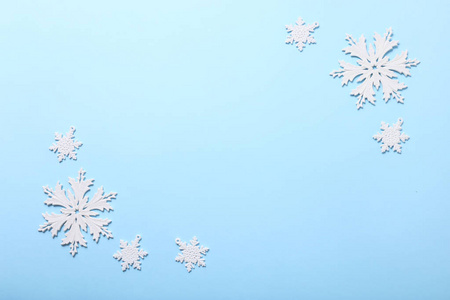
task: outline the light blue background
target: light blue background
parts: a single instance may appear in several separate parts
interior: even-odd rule
[[[0,186],[2,203],[0,213],[0,299],[346,299],[450,299],[450,268],[449,127],[450,99],[448,94],[449,6],[447,1],[211,1],[78,1],[3,1],[0,6]],[[411,71],[412,77],[399,77],[409,87],[402,92],[406,104],[384,103],[378,91],[376,107],[366,103],[364,110],[356,111],[356,98],[349,95],[356,84],[344,87],[328,73],[339,68],[338,60],[356,61],[343,53],[346,32],[358,38],[363,33],[371,43],[374,31],[382,34],[391,26],[400,45],[390,56],[406,51],[422,63]],[[68,188],[67,177],[75,177],[82,166],[88,178],[96,178],[95,187],[118,193],[113,212],[100,214],[114,221],[109,226],[115,238],[97,243],[85,234],[89,248],[81,248],[74,259],[66,247],[61,247],[62,232],[54,239],[36,229],[45,222],[40,213],[59,210],[45,206],[42,185],[55,186],[58,181]],[[394,122],[402,116],[404,132],[411,136],[401,155],[391,152],[382,155],[372,136],[379,131],[380,121]],[[194,236],[211,249],[206,258],[207,267],[189,272],[174,259],[178,252],[175,237],[187,241]],[[121,271],[120,264],[111,257],[118,250],[120,239],[131,241],[138,233],[142,235],[141,247],[150,253],[142,262],[142,271]],[[308,23],[319,22],[321,26],[315,31],[316,45],[308,45],[302,53],[286,43],[285,25],[294,23],[299,15]],[[77,127],[76,138],[84,143],[78,153],[78,160],[60,162],[47,148],[53,143],[54,132],[66,133],[71,125]]]

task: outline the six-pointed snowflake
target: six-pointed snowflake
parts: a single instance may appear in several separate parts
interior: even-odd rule
[[[198,267],[206,267],[205,261],[202,255],[206,255],[209,249],[203,246],[198,246],[199,243],[195,235],[189,244],[182,242],[178,237],[175,241],[182,253],[179,253],[175,260],[176,261],[181,263],[185,262],[185,266],[190,273],[193,268],[194,270],[194,265],[198,264]]]
[[[295,44],[299,51],[301,52],[307,43],[312,44],[316,42],[312,35],[311,35],[314,31],[319,25],[317,22],[309,25],[305,25],[305,23],[301,17],[299,17],[295,25],[286,25],[286,29],[289,34],[286,40],[286,44]]]
[[[79,246],[88,247],[81,230],[88,232],[88,227],[94,241],[98,242],[101,234],[109,239],[113,237],[111,232],[106,228],[111,221],[107,219],[93,218],[99,215],[98,211],[109,211],[113,209],[108,202],[116,198],[117,193],[111,193],[104,195],[103,187],[99,188],[90,201],[86,194],[90,189],[95,179],[86,180],[84,175],[85,171],[80,169],[77,180],[69,177],[69,182],[74,193],[63,190],[62,185],[58,182],[54,191],[47,186],[43,187],[44,191],[49,197],[44,203],[49,206],[61,206],[60,214],[51,213],[53,214],[44,213],[43,216],[47,222],[43,225],[40,225],[39,231],[43,232],[50,230],[54,238],[64,225],[64,229],[66,238],[62,239],[61,245],[66,245],[70,244],[70,252],[74,257]]]
[[[120,248],[123,249],[118,251],[112,256],[119,261],[122,261],[122,271],[126,271],[131,266],[136,269],[141,270],[141,264],[140,259],[142,259],[149,254],[141,249],[137,249],[140,247],[139,242],[141,239],[140,235],[137,235],[134,241],[130,245],[128,242],[121,240],[120,243]]]
[[[401,132],[402,128],[403,120],[399,118],[397,123],[393,124],[393,126],[388,126],[390,125],[384,122],[381,122],[381,127],[382,133],[378,133],[372,137],[379,142],[382,141],[381,150],[382,153],[389,151],[389,148],[393,148],[393,151],[400,153],[402,149],[401,142],[406,142],[409,138],[409,136]]]
[[[71,159],[76,160],[77,159],[75,150],[82,146],[82,143],[74,140],[74,133],[76,129],[72,126],[69,131],[64,138],[61,133],[55,133],[55,139],[56,143],[52,144],[52,146],[48,149],[54,152],[59,154],[57,156],[60,163],[67,157]]]
[[[350,93],[358,98],[356,104],[358,109],[362,108],[366,98],[371,104],[375,104],[375,92],[374,87],[378,90],[381,84],[383,91],[383,98],[387,103],[392,96],[398,102],[403,103],[403,98],[399,91],[405,89],[407,86],[395,79],[399,73],[406,76],[410,76],[409,68],[419,65],[419,61],[415,59],[411,60],[407,60],[407,51],[405,51],[391,60],[385,55],[399,45],[397,41],[391,40],[393,34],[392,29],[388,29],[383,38],[376,32],[374,36],[375,44],[375,51],[371,44],[367,52],[366,40],[363,34],[357,42],[351,35],[347,35],[347,40],[350,46],[343,49],[346,54],[359,58],[356,66],[344,61],[339,61],[340,65],[342,69],[332,72],[330,75],[334,77],[343,77],[342,81],[342,85],[346,85],[357,77],[359,77],[357,81],[360,85]]]

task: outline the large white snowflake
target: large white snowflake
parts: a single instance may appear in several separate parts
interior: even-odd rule
[[[141,239],[140,235],[137,235],[134,241],[130,245],[128,242],[121,240],[120,243],[120,248],[123,249],[116,252],[112,257],[118,260],[118,261],[122,261],[122,271],[126,271],[131,266],[136,269],[141,270],[141,264],[140,259],[142,259],[149,254],[141,249],[137,249],[140,247],[139,242]]]
[[[387,151],[392,147],[395,152],[401,153],[402,149],[401,142],[406,142],[409,138],[409,136],[401,132],[402,128],[401,126],[403,122],[402,118],[399,118],[397,123],[395,123],[391,126],[385,122],[381,122],[381,128],[382,132],[375,135],[372,137],[379,142],[382,141],[381,148],[381,152],[383,153]]]
[[[409,68],[419,65],[419,60],[407,60],[407,50],[396,56],[391,60],[385,55],[398,46],[398,41],[391,41],[393,33],[390,27],[382,38],[377,32],[374,36],[375,51],[371,44],[367,52],[366,40],[363,34],[357,42],[351,35],[347,35],[346,39],[350,46],[343,49],[346,54],[359,58],[356,66],[344,61],[339,61],[341,69],[333,72],[330,75],[334,77],[342,77],[342,86],[346,85],[358,77],[357,83],[362,83],[350,93],[358,98],[356,104],[358,109],[362,108],[367,99],[371,104],[375,104],[375,92],[374,87],[378,90],[381,84],[383,91],[383,99],[387,102],[392,97],[402,104],[404,99],[401,95],[399,91],[405,89],[407,86],[395,79],[400,74],[410,76]]]
[[[40,225],[39,232],[51,231],[52,237],[56,237],[64,224],[65,237],[62,241],[61,245],[66,245],[70,244],[70,252],[74,257],[79,246],[88,247],[81,230],[88,232],[88,227],[94,241],[98,242],[101,234],[109,239],[113,237],[112,233],[106,227],[111,221],[107,219],[93,218],[99,215],[98,211],[109,211],[113,209],[108,202],[116,198],[117,193],[111,193],[104,195],[103,187],[99,188],[90,201],[86,194],[90,189],[95,179],[85,179],[85,172],[82,168],[78,174],[78,179],[69,178],[69,182],[74,193],[69,190],[65,191],[62,185],[58,182],[54,191],[47,186],[43,187],[44,191],[49,197],[44,203],[49,206],[57,206],[62,207],[59,214],[51,213],[53,214],[46,213],[42,215],[48,223]]]
[[[48,149],[58,154],[57,156],[60,163],[67,157],[71,159],[76,160],[77,159],[75,150],[82,146],[82,143],[74,140],[74,133],[76,129],[72,126],[69,131],[64,138],[61,133],[55,133],[55,139],[56,143],[52,144],[52,146]]]
[[[300,16],[296,22],[296,25],[286,25],[286,29],[289,34],[286,40],[286,44],[295,44],[299,51],[301,52],[307,43],[311,44],[316,43],[315,39],[311,34],[319,25],[317,22],[313,24],[305,25],[305,23]]]
[[[192,269],[194,269],[194,265],[198,264],[198,267],[206,267],[205,259],[201,256],[206,254],[209,250],[209,249],[203,246],[198,246],[199,243],[195,235],[189,244],[182,242],[178,237],[175,241],[182,253],[179,253],[175,260],[177,262],[183,263],[184,261],[188,272],[191,272]]]

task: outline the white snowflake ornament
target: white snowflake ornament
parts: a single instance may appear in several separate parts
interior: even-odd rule
[[[209,249],[203,246],[198,246],[199,243],[195,235],[189,244],[182,242],[178,237],[175,241],[182,253],[179,253],[175,260],[177,262],[183,263],[184,262],[188,272],[192,270],[196,264],[200,267],[207,267],[204,259],[202,256],[207,254],[205,253],[209,251]]]
[[[296,25],[285,25],[286,29],[289,34],[286,40],[286,44],[296,44],[296,46],[300,52],[303,50],[307,43],[312,44],[316,43],[315,39],[311,34],[319,25],[317,22],[309,25],[305,25],[305,23],[300,16],[296,22]]]
[[[69,177],[69,182],[74,193],[69,190],[65,191],[59,181],[54,190],[47,186],[43,187],[44,191],[49,197],[44,203],[49,206],[57,206],[61,207],[61,214],[49,213],[42,214],[47,223],[40,225],[39,232],[51,231],[52,237],[56,237],[64,224],[63,231],[67,231],[61,245],[66,245],[70,244],[70,255],[75,256],[78,246],[88,247],[81,230],[91,233],[95,242],[98,242],[101,234],[109,239],[113,237],[112,233],[106,229],[111,221],[107,219],[93,218],[99,215],[98,211],[108,211],[113,210],[108,202],[116,198],[117,193],[111,193],[104,195],[103,187],[99,188],[90,201],[86,194],[90,191],[90,187],[93,185],[94,179],[85,179],[85,171],[80,169],[77,180]]]
[[[82,146],[82,143],[74,140],[74,133],[76,129],[72,126],[66,136],[64,136],[60,133],[55,133],[55,139],[56,143],[52,144],[52,146],[48,149],[58,154],[57,156],[60,163],[67,157],[71,159],[76,160],[77,159],[75,150]]]
[[[121,240],[120,243],[120,248],[123,249],[116,252],[112,257],[118,260],[118,261],[122,261],[122,271],[125,271],[130,268],[130,266],[138,270],[141,270],[141,263],[140,258],[145,259],[143,258],[149,254],[141,249],[137,249],[140,247],[139,242],[141,240],[141,236],[137,235],[134,241],[130,245],[128,242]]]
[[[375,51],[371,44],[367,50],[366,40],[363,34],[357,42],[351,35],[347,35],[346,39],[350,46],[343,49],[343,52],[359,59],[356,66],[344,61],[339,61],[341,69],[329,74],[334,77],[343,77],[342,82],[342,86],[346,85],[358,77],[357,82],[361,84],[349,94],[358,98],[356,104],[358,109],[362,108],[366,100],[374,105],[376,100],[374,87],[378,90],[382,85],[383,94],[383,98],[387,103],[391,97],[402,103],[404,99],[401,95],[399,91],[405,89],[407,86],[395,79],[400,74],[410,77],[410,68],[419,64],[419,60],[407,60],[407,50],[396,56],[391,60],[385,55],[398,46],[398,41],[391,41],[393,33],[390,27],[382,38],[377,32],[374,36]]]
[[[372,137],[379,142],[382,141],[381,148],[381,152],[383,153],[387,151],[392,147],[394,152],[401,153],[402,149],[401,142],[406,142],[409,138],[409,136],[401,132],[402,128],[401,126],[403,122],[402,118],[399,118],[397,123],[393,124],[393,126],[388,126],[390,125],[384,122],[381,122],[381,128],[382,132],[377,134]]]

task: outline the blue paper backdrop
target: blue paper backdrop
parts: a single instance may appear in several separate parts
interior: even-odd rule
[[[346,299],[450,299],[449,111],[450,99],[448,94],[449,4],[445,1],[185,1],[150,1],[19,0],[0,2],[0,188],[1,192],[0,229],[0,299]],[[349,95],[355,84],[342,88],[340,81],[328,75],[339,67],[337,60],[356,61],[343,53],[346,33],[358,37],[363,33],[371,43],[374,31],[382,34],[391,26],[400,45],[391,56],[408,49],[410,58],[418,58],[422,63],[411,71],[413,77],[399,79],[407,84],[404,104],[384,103],[378,91],[376,107],[366,103],[364,110],[356,111],[356,98]],[[54,187],[59,180],[67,189],[67,177],[75,177],[82,166],[88,178],[96,178],[95,187],[118,193],[113,212],[100,214],[112,220],[110,226],[115,238],[96,243],[87,235],[88,248],[81,248],[74,259],[61,244],[62,232],[54,239],[36,229],[45,222],[40,213],[59,210],[45,206],[42,185]],[[379,131],[380,121],[394,122],[402,116],[404,132],[411,136],[401,155],[391,152],[382,155],[372,136]],[[174,260],[178,252],[175,237],[187,241],[194,236],[211,249],[206,258],[207,267],[189,272]],[[119,248],[119,239],[131,241],[137,233],[142,235],[141,247],[149,252],[142,265],[142,271],[130,270],[124,273],[112,256]],[[61,162],[47,149],[53,142],[54,132],[67,132],[71,124],[77,128],[76,138],[84,143],[78,154],[78,160]],[[300,15],[307,23],[320,22],[314,35],[318,44],[307,46],[302,53],[286,43],[285,24],[293,24]]]

